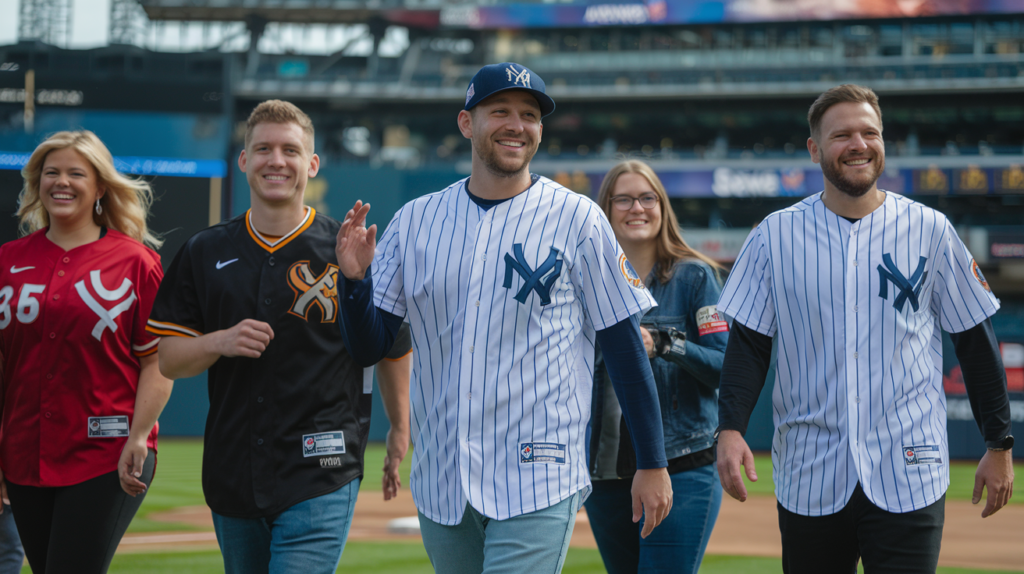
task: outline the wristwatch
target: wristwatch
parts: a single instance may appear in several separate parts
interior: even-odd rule
[[[1013,447],[1014,439],[1012,435],[1008,435],[1001,439],[993,441],[987,441],[986,444],[987,449],[993,451],[1004,451],[1009,450]]]

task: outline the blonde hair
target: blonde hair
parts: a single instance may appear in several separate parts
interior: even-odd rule
[[[24,186],[19,196],[19,230],[23,236],[49,226],[49,216],[40,199],[40,181],[46,157],[50,152],[65,149],[73,149],[91,164],[97,175],[97,188],[106,192],[100,200],[102,215],[93,214],[93,220],[98,225],[114,229],[156,250],[163,244],[163,240],[147,228],[146,222],[153,199],[153,193],[150,184],[144,180],[127,177],[116,170],[111,153],[98,137],[90,130],[56,132],[37,147],[22,171]]]
[[[244,141],[246,149],[250,145],[254,128],[258,125],[264,123],[292,123],[298,125],[306,135],[309,146],[308,152],[311,156],[314,151],[314,128],[310,117],[292,103],[281,100],[268,100],[259,104],[252,112],[247,121]]]
[[[669,201],[663,184],[650,166],[639,160],[628,160],[615,165],[605,176],[598,195],[597,203],[609,218],[611,217],[611,195],[620,176],[627,173],[637,174],[645,178],[657,195],[662,215],[661,220],[661,227],[655,240],[656,244],[657,280],[663,284],[668,282],[672,275],[676,263],[684,259],[697,259],[709,265],[714,272],[716,279],[720,280],[719,271],[724,268],[712,259],[689,246],[680,234],[678,221]]]

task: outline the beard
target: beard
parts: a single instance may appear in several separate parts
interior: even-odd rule
[[[498,144],[488,139],[474,138],[473,143],[474,150],[488,171],[494,176],[509,179],[515,178],[525,171],[536,152],[539,144],[535,142],[526,142],[524,146],[528,150],[521,162],[500,158]]]
[[[884,156],[876,154],[861,156],[873,161],[871,171],[855,179],[845,176],[840,165],[841,159],[836,159],[826,156],[823,151],[819,151],[819,160],[824,177],[838,190],[847,195],[855,198],[863,196],[873,187],[884,170]]]

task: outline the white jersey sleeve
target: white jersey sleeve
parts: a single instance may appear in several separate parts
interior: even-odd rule
[[[992,315],[999,309],[1000,305],[976,262],[949,221],[945,220],[944,236],[940,242],[935,269],[937,274],[932,301],[933,311],[939,319],[942,329],[951,333],[959,333],[974,327]]]
[[[403,255],[400,238],[403,225],[401,220],[408,209],[403,208],[398,211],[389,224],[377,245],[373,263],[372,274],[374,289],[374,304],[380,309],[401,317],[406,317],[406,304],[402,266]]]
[[[581,236],[577,254],[577,270],[571,275],[577,291],[581,293],[584,309],[595,330],[603,330],[636,314],[645,312],[658,304],[645,287],[641,278],[627,259],[616,239],[607,218],[596,208]]]
[[[763,224],[749,234],[730,273],[718,303],[718,310],[747,327],[767,336],[773,337],[777,328],[772,283],[769,245],[764,236],[769,228]]]

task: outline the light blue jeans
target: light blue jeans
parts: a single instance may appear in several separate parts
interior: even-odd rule
[[[226,574],[334,574],[340,561],[351,523],[358,492],[360,480],[356,479],[334,492],[301,502],[276,515],[254,519],[234,518],[212,513],[215,530],[224,560]]]
[[[668,516],[644,539],[639,536],[645,520],[632,523],[631,479],[594,481],[594,490],[585,505],[592,530],[608,574],[697,574],[719,512],[723,494],[715,463],[704,466],[670,475],[673,491],[673,506]]]
[[[3,512],[0,516],[0,574],[20,574],[24,561],[24,551],[21,544],[19,535],[14,522],[13,513],[9,505],[3,504]]]
[[[447,526],[436,523],[419,513],[420,530],[425,547],[434,569],[439,574],[558,574],[563,566],[580,504],[580,493],[578,492],[554,506],[504,520],[495,520],[484,516],[467,504],[462,520],[459,525]]]

